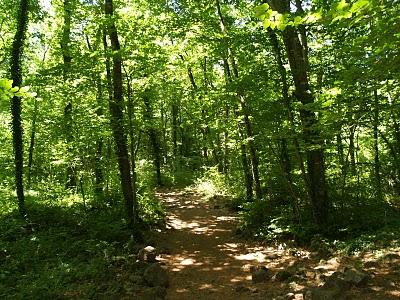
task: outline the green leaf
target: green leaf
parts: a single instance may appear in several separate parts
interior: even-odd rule
[[[264,17],[266,13],[269,9],[269,4],[265,3],[261,5],[260,5],[255,8],[255,16],[258,18],[260,18]]]
[[[303,22],[307,24],[311,24],[315,23],[321,19],[322,19],[322,15],[321,12],[315,12],[307,15],[303,18]]]
[[[341,0],[337,5],[336,9],[338,10],[336,11],[341,11],[348,7],[349,5],[345,0]]]
[[[270,19],[268,18],[269,19],[266,18],[263,23],[263,24],[265,28],[269,28],[271,25]]]
[[[27,93],[29,91],[30,87],[28,86],[24,86],[26,87],[21,87],[19,91],[21,93]]]
[[[285,29],[288,24],[287,23],[287,19],[285,15],[281,14],[280,14],[276,16],[276,24],[278,29],[282,31]]]
[[[355,2],[352,6],[350,10],[350,12],[355,13],[356,13],[370,5],[368,0],[359,0]]]
[[[296,16],[294,19],[294,26],[298,26],[298,25],[302,24],[303,20],[303,18],[299,16]]]
[[[4,79],[0,79],[0,87],[1,87],[6,90],[10,90],[12,87],[13,80],[12,82],[12,80]]]

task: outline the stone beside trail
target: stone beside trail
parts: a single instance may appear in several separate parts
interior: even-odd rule
[[[306,299],[315,300],[328,299],[400,299],[400,276],[396,267],[400,262],[400,256],[395,254],[385,260],[377,261],[367,256],[363,257],[361,270],[353,267],[360,264],[360,258],[341,257],[324,260],[313,253],[299,249],[289,249],[283,245],[271,246],[245,240],[234,234],[238,221],[236,215],[220,203],[206,201],[198,194],[188,191],[162,191],[157,194],[167,208],[166,230],[157,234],[153,245],[145,247],[138,253],[138,258],[147,265],[144,275],[144,283],[149,287],[140,299],[195,300],[241,299],[245,300],[270,299]]]

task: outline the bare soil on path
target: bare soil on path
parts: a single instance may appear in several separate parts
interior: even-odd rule
[[[235,234],[238,220],[236,215],[222,204],[204,200],[202,196],[191,191],[177,190],[164,190],[156,194],[167,208],[167,229],[158,235],[156,242],[159,248],[165,250],[156,258],[167,269],[170,281],[166,299],[171,300],[195,299],[214,300],[222,299],[226,300],[235,299],[272,299],[293,293],[293,299],[303,299],[303,294],[307,289],[321,285],[325,279],[335,271],[339,270],[345,266],[357,264],[360,258],[331,258],[326,261],[319,258],[312,258],[307,250],[292,249],[282,246],[270,246],[259,243],[247,241]],[[392,257],[392,261],[384,261],[378,262],[365,256],[361,262],[370,264],[364,270],[373,275],[370,284],[362,288],[354,288],[347,292],[345,299],[400,299],[400,272],[393,274],[393,263],[399,263],[398,257]],[[263,283],[253,283],[250,270],[251,266],[266,266],[271,277]],[[292,275],[290,279],[278,280],[275,275],[286,270]]]

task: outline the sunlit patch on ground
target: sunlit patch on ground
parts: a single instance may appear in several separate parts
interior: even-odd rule
[[[234,258],[238,260],[251,261],[256,261],[260,263],[263,262],[265,262],[265,256],[263,253],[259,252],[254,252],[256,253],[251,253],[236,255],[234,255]]]
[[[242,240],[233,234],[237,218],[232,212],[220,207],[215,208],[200,196],[194,193],[169,191],[157,194],[163,201],[169,211],[167,218],[167,230],[160,238],[159,244],[170,249],[170,254],[163,254],[158,257],[159,261],[166,265],[170,272],[171,285],[168,291],[167,300],[202,299],[206,300],[219,299],[251,300],[271,299],[289,292],[302,293],[309,288],[324,284],[321,279],[343,269],[347,265],[356,263],[355,261],[345,260],[335,258],[326,260],[314,259],[310,257],[310,252],[299,249],[291,250],[285,245],[272,246],[259,244]],[[385,269],[382,265],[376,262],[377,257],[365,257],[363,262],[369,262],[368,269],[376,273],[375,285],[372,285],[366,293],[376,293],[377,298],[367,298],[358,290],[350,291],[352,299],[396,299],[399,295],[398,281],[392,289],[384,288],[384,284],[376,284],[382,278],[390,275],[389,268]],[[292,269],[300,271],[300,275],[296,274],[293,280],[286,282],[280,282],[272,279],[266,282],[253,284],[250,269],[256,265],[267,267],[272,276],[278,272]]]

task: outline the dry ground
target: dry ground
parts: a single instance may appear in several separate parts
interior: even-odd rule
[[[168,254],[161,254],[158,259],[168,271],[170,279],[170,286],[167,293],[167,300],[194,299],[198,300],[237,299],[273,299],[279,296],[284,296],[290,292],[296,294],[297,299],[302,299],[302,295],[308,288],[322,285],[325,278],[337,270],[341,270],[346,266],[362,266],[363,271],[367,272],[371,277],[367,286],[360,288],[354,288],[347,292],[345,299],[400,299],[400,257],[398,252],[379,260],[371,253],[367,253],[360,257],[337,257],[326,260],[322,260],[318,258],[310,258],[310,253],[303,249],[289,250],[284,247],[263,245],[259,243],[246,241],[235,234],[235,229],[238,221],[236,215],[222,205],[217,205],[204,200],[200,195],[190,191],[166,190],[157,194],[167,208],[167,229],[157,237],[158,246]],[[252,283],[250,270],[250,266],[262,265],[267,267],[272,276],[278,272],[284,270],[290,271],[293,275],[290,279],[281,281],[272,278],[262,283]]]

